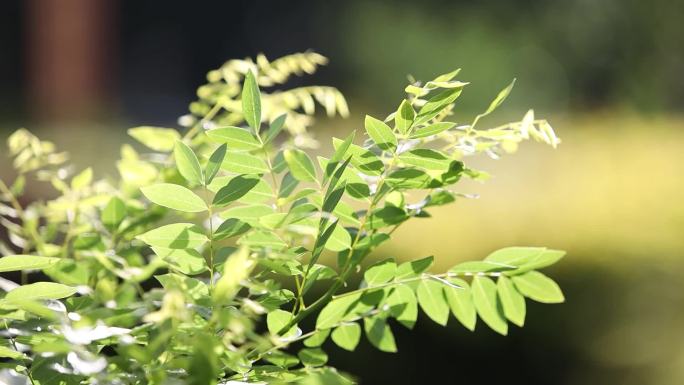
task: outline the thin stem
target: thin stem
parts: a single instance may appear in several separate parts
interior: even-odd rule
[[[222,104],[219,99],[214,105],[206,115],[192,126],[185,134],[182,138],[183,141],[189,140],[202,128],[203,124],[210,120],[214,118],[217,113],[221,110]]]

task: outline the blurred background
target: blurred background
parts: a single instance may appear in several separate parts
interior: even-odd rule
[[[568,250],[568,257],[549,273],[564,287],[567,303],[553,306],[530,304],[526,328],[513,328],[506,339],[481,326],[470,334],[452,319],[446,330],[424,319],[413,333],[396,327],[399,355],[376,352],[364,342],[355,354],[332,349],[332,364],[359,376],[364,384],[413,384],[436,383],[491,384],[503,381],[514,384],[684,384],[684,177],[684,2],[666,0],[466,1],[462,0],[305,2],[224,1],[4,0],[0,6],[0,138],[4,140],[15,128],[26,127],[71,153],[79,169],[90,165],[101,175],[115,175],[113,164],[128,127],[146,124],[172,126],[185,111],[206,73],[230,58],[241,58],[262,52],[271,58],[312,48],[330,58],[330,64],[315,75],[292,84],[334,84],[347,96],[352,114],[349,119],[331,121],[322,117],[314,128],[321,143],[361,125],[364,113],[386,116],[400,102],[408,73],[422,80],[461,66],[461,79],[472,82],[460,100],[457,118],[466,121],[485,108],[496,93],[516,76],[516,88],[498,114],[485,121],[493,125],[521,117],[529,107],[550,120],[563,143],[557,151],[538,144],[524,144],[518,153],[499,160],[471,159],[471,164],[495,175],[485,184],[463,184],[462,191],[479,194],[479,199],[462,200],[400,229],[396,242],[376,254],[406,259],[434,253],[442,270],[461,260],[482,258],[491,250],[510,245],[539,245]],[[12,175],[8,160],[0,160],[0,178]]]

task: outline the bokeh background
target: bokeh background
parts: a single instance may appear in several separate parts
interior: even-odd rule
[[[568,257],[550,272],[566,291],[567,304],[550,306],[531,303],[527,325],[503,339],[481,325],[475,333],[467,332],[452,319],[447,330],[422,319],[413,333],[396,328],[400,354],[392,355],[377,352],[364,343],[355,354],[333,349],[332,363],[359,376],[364,384],[497,384],[634,384],[677,385],[684,383],[684,116],[684,2],[667,0],[466,1],[462,0],[304,2],[300,1],[226,1],[4,0],[0,6],[0,136],[3,140],[15,129],[24,126],[71,152],[76,163],[105,175],[115,175],[113,164],[128,127],[140,125],[174,125],[208,72],[226,60],[264,53],[270,58],[311,48],[331,58],[331,64],[312,77],[291,84],[327,84],[337,86],[349,99],[351,118],[331,121],[322,117],[314,128],[321,143],[361,125],[365,112],[384,116],[400,102],[407,73],[425,79],[461,66],[463,79],[472,82],[461,99],[456,119],[469,119],[515,76],[518,80],[514,92],[490,124],[521,118],[529,106],[549,119],[564,143],[556,151],[537,144],[525,144],[518,153],[500,160],[475,159],[471,162],[495,175],[487,184],[463,184],[462,191],[479,194],[479,199],[463,200],[399,230],[397,241],[377,254],[405,259],[435,254],[439,270],[508,245],[541,245],[568,250]],[[0,160],[0,177],[12,176],[8,160]]]

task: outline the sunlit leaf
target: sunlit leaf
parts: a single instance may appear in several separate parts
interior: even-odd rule
[[[207,207],[204,201],[198,196],[190,190],[182,186],[168,183],[161,183],[140,188],[142,193],[152,202],[161,206],[184,212],[199,212],[206,211]]]
[[[57,283],[49,282],[37,282],[20,286],[8,292],[5,296],[5,300],[37,300],[58,299],[65,298],[77,293],[77,288]]]
[[[196,248],[204,244],[208,239],[204,233],[203,229],[196,225],[188,223],[177,223],[163,226],[149,231],[136,237],[151,246],[176,249]]]
[[[488,277],[475,276],[472,282],[472,291],[473,301],[477,312],[484,322],[495,331],[505,336],[508,331],[508,325],[503,310],[502,306],[497,294],[497,285]]]
[[[181,141],[176,141],[174,151],[174,155],[179,173],[190,183],[200,185],[204,184],[204,176],[197,157],[191,148]]]
[[[243,150],[247,151],[256,150],[261,148],[261,144],[250,131],[242,128],[231,126],[222,127],[206,131],[207,136],[213,141],[226,144],[232,151],[239,150]]]
[[[419,283],[416,291],[418,302],[421,308],[432,320],[441,325],[446,325],[449,314],[449,309],[446,298],[444,293],[443,284],[430,279],[424,279]]]
[[[394,336],[389,326],[384,319],[377,317],[371,318],[364,318],[364,329],[369,342],[378,349],[385,352],[396,352],[397,350]]]
[[[242,93],[242,108],[244,117],[251,128],[258,132],[261,122],[261,100],[259,88],[254,73],[250,70],[248,70],[245,77]]]
[[[344,323],[332,331],[331,337],[335,344],[344,349],[349,351],[353,351],[359,343],[361,335],[361,328],[358,323]]]
[[[450,278],[449,281],[459,287],[444,287],[444,289],[450,309],[456,318],[463,326],[472,331],[475,329],[477,318],[477,313],[473,301],[470,287],[466,281],[456,278]]]
[[[28,255],[10,255],[5,257],[0,258],[0,272],[4,272],[26,270],[32,270],[43,269],[51,266],[59,261],[59,258]]]
[[[316,181],[316,174],[313,162],[305,152],[295,149],[285,150],[284,156],[292,175],[297,179],[301,181],[312,182]]]
[[[518,290],[526,297],[538,302],[547,303],[560,303],[564,302],[564,296],[558,285],[551,279],[539,272],[535,271],[531,271],[521,275],[512,277],[513,282]]]
[[[391,128],[381,121],[370,116],[366,115],[365,120],[365,128],[367,133],[377,146],[384,150],[390,151],[395,149],[397,145],[397,140]]]
[[[524,324],[526,309],[525,300],[523,296],[516,288],[512,281],[508,278],[504,276],[498,277],[497,288],[499,297],[501,301],[506,318],[515,324],[522,327]]]

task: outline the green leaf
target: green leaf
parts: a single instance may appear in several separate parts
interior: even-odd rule
[[[418,302],[412,289],[406,285],[398,285],[393,288],[391,293],[387,299],[386,303],[390,308],[390,312],[397,321],[408,328],[413,328],[416,322],[418,314]]]
[[[368,220],[368,229],[377,229],[398,224],[408,219],[406,212],[400,208],[390,205],[379,209],[373,212]]]
[[[344,349],[349,351],[353,351],[359,343],[361,335],[361,328],[358,323],[352,322],[354,323],[345,323],[339,326],[332,331],[331,337],[335,344]]]
[[[0,357],[5,358],[7,358],[17,360],[21,359],[22,360],[29,360],[30,358],[23,353],[20,352],[12,349],[8,347],[0,345]]]
[[[422,106],[418,113],[414,122],[416,125],[425,123],[436,116],[449,105],[455,101],[460,95],[462,91],[462,88],[453,88],[451,89],[446,89],[429,98],[427,102]]]
[[[356,133],[356,131],[352,131],[345,139],[344,141],[337,140],[339,141],[337,145],[335,145],[335,151],[333,155],[330,159],[329,164],[337,163],[341,161],[346,158],[347,151],[348,151],[352,144]],[[333,171],[334,171],[334,166],[330,173],[331,176]]]
[[[260,204],[255,204],[253,205],[249,205],[233,207],[221,213],[221,217],[226,219],[231,218],[239,219],[253,226],[258,223],[260,218],[274,213],[275,211],[271,206]]]
[[[248,278],[255,265],[254,261],[249,258],[250,253],[247,247],[242,247],[231,254],[224,265],[222,277],[217,282],[213,294],[213,300],[214,304],[219,305],[227,303],[236,295],[240,288],[242,281]]]
[[[231,179],[228,183],[218,191],[214,197],[212,204],[214,206],[223,207],[243,197],[258,184],[261,179],[260,177],[245,175],[241,175]]]
[[[165,152],[169,152],[174,149],[175,142],[181,138],[179,133],[175,129],[147,126],[140,126],[128,130],[129,135],[154,151]]]
[[[225,143],[216,148],[216,149],[211,155],[207,163],[205,168],[205,172],[206,184],[209,185],[217,174],[220,169],[221,165],[224,161],[227,149],[227,145]]]
[[[564,296],[560,288],[553,280],[541,273],[536,271],[531,271],[521,275],[512,277],[513,282],[518,290],[526,297],[538,302],[547,303],[560,303],[564,302]]]
[[[316,174],[313,162],[305,152],[297,149],[284,150],[284,158],[287,163],[291,173],[295,178],[301,181],[316,182]]]
[[[176,165],[179,172],[190,184],[204,185],[204,177],[197,157],[191,148],[181,141],[176,141],[174,152],[174,156],[176,161]]]
[[[516,79],[513,79],[511,83],[508,86],[498,93],[494,100],[492,101],[487,109],[484,113],[478,115],[473,122],[472,127],[474,127],[479,120],[481,118],[488,115],[501,105],[506,98],[507,98],[511,91],[515,83]]]
[[[176,210],[186,212],[202,212],[208,210],[204,201],[190,190],[182,186],[168,183],[161,183],[149,186],[142,187],[141,190],[145,197],[155,204]]]
[[[73,287],[57,283],[49,282],[39,282],[20,286],[8,292],[5,297],[6,300],[44,300],[53,299],[53,300],[65,298],[77,293],[77,289]]]
[[[330,329],[323,330],[319,330],[315,331],[313,335],[305,339],[303,343],[306,347],[318,347],[322,345],[327,339],[330,333]]]
[[[473,331],[475,328],[477,319],[477,315],[470,288],[467,282],[461,279],[456,278],[452,278],[448,280],[461,288],[451,287],[445,287],[444,289],[450,309],[458,321],[469,330]]]
[[[120,198],[116,197],[112,197],[104,208],[101,214],[101,220],[103,224],[107,229],[111,231],[115,231],[119,226],[123,220],[126,216],[126,205]]]
[[[268,172],[269,170],[268,166],[264,159],[248,153],[246,152],[233,152],[229,151],[226,156],[222,165],[221,168],[229,172],[237,174],[263,174]]]
[[[231,150],[241,150],[248,151],[257,150],[262,147],[261,143],[254,136],[250,131],[242,128],[231,126],[227,126],[206,131],[207,136],[213,141],[227,144]]]
[[[270,127],[265,136],[264,143],[267,144],[274,140],[283,128],[287,116],[287,112],[279,116],[270,123]]]
[[[216,345],[215,338],[207,334],[201,334],[193,336],[193,350],[189,360],[188,375],[187,385],[212,385],[216,383],[216,379],[220,371],[220,365],[219,358],[216,353]]]
[[[395,119],[395,127],[400,133],[405,134],[409,132],[413,124],[414,119],[416,114],[410,102],[406,100],[403,100],[395,114],[394,121]]]
[[[0,259],[0,272],[5,272],[25,270],[34,270],[47,268],[58,262],[61,259],[57,258],[28,255],[10,255]]]
[[[215,231],[213,237],[215,241],[221,240],[240,235],[248,231],[251,227],[250,225],[236,218],[229,218],[222,223]]]
[[[199,274],[207,270],[207,264],[204,258],[197,250],[191,249],[174,249],[159,247],[152,247],[153,252],[167,263],[174,269],[184,274],[191,275]]]
[[[418,285],[416,293],[419,305],[430,318],[437,323],[443,326],[447,324],[449,315],[449,309],[443,288],[444,285],[431,279],[423,279]]]
[[[383,284],[393,279],[395,275],[397,270],[397,266],[393,259],[385,259],[387,260],[380,261],[372,265],[365,271],[364,275],[364,279],[369,288],[371,287]]]
[[[410,139],[415,139],[427,137],[438,134],[445,131],[450,129],[455,126],[455,123],[447,122],[438,122],[422,127],[416,128],[410,135]]]
[[[245,119],[251,128],[253,128],[255,132],[258,132],[261,122],[261,101],[259,88],[254,73],[249,69],[246,74],[242,92],[242,104],[243,114]]]
[[[196,225],[188,223],[175,223],[156,228],[136,237],[150,246],[177,249],[197,248],[205,243],[208,239],[204,233],[203,229]]]
[[[279,331],[284,327],[292,320],[293,316],[291,312],[286,311],[279,309],[273,311],[268,313],[267,318],[267,327],[270,333],[275,336],[279,335]],[[297,327],[295,324],[292,328],[282,335],[283,338],[291,337],[296,335],[297,331]]]
[[[346,151],[347,155],[352,155],[351,161],[352,165],[365,174],[373,176],[380,175],[384,169],[384,163],[374,154],[372,152],[354,144],[349,144],[348,150]],[[344,146],[346,142],[336,138],[333,138],[333,145],[337,151]]]
[[[547,249],[540,247],[508,247],[496,251],[487,256],[484,260],[510,265],[518,267],[512,274],[517,274],[549,266],[557,262],[565,255],[565,251]]]
[[[272,351],[265,355],[264,355],[263,359],[273,364],[282,368],[290,368],[299,364],[299,359],[292,355],[279,351]]]
[[[259,247],[271,249],[276,250],[281,250],[287,247],[287,243],[284,242],[277,234],[272,232],[259,231],[255,231],[242,237],[238,242],[238,244],[243,245],[247,245],[251,247]]]
[[[158,275],[154,276],[156,280],[159,281],[163,288],[167,290],[175,288],[183,292],[186,297],[200,303],[204,302],[209,297],[209,289],[207,284],[197,279],[173,273]]]
[[[426,170],[447,171],[452,161],[452,160],[442,153],[438,151],[429,149],[416,149],[400,154],[399,158],[402,162],[410,166],[414,166],[418,168]]]
[[[381,351],[388,352],[396,352],[397,350],[394,336],[389,326],[384,319],[377,317],[371,318],[364,318],[364,329],[367,337],[371,344]]]
[[[327,240],[325,244],[325,248],[329,250],[337,252],[349,249],[351,246],[352,238],[348,231],[342,226],[336,226]]]
[[[298,357],[304,366],[316,367],[324,365],[327,362],[328,358],[327,354],[320,348],[306,348],[298,351]]]
[[[523,296],[516,288],[511,280],[505,276],[500,276],[498,279],[497,286],[498,294],[503,306],[504,314],[508,320],[521,327],[524,325],[526,310],[525,300]]]
[[[501,303],[497,295],[497,286],[490,278],[479,276],[475,276],[472,282],[472,294],[475,307],[482,320],[495,331],[503,335],[507,335],[508,326]]]
[[[377,146],[383,150],[390,151],[394,150],[397,145],[397,140],[391,128],[383,122],[368,115],[365,116],[365,128],[367,133]]]
[[[348,295],[331,300],[321,311],[318,316],[316,322],[316,329],[328,329],[335,326],[340,322],[350,309],[355,302],[359,300],[360,294],[356,295]]]
[[[513,270],[517,267],[515,266],[504,264],[498,262],[486,261],[468,261],[459,264],[451,268],[448,272],[455,274],[469,274],[484,273],[499,272]]]
[[[434,261],[433,255],[428,257],[422,258],[417,260],[409,261],[403,263],[398,266],[396,274],[396,280],[400,281],[409,278],[415,277],[424,272],[428,270],[432,265]]]
[[[74,176],[71,181],[71,186],[72,190],[78,190],[82,189],[91,184],[93,176],[92,168],[88,167],[80,173]]]

